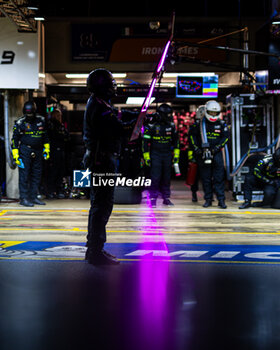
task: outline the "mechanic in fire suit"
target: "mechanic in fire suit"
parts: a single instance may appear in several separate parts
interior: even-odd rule
[[[180,152],[178,135],[175,126],[173,122],[172,109],[168,104],[161,104],[157,109],[157,117],[155,122],[146,126],[144,131],[143,142],[143,157],[146,165],[150,166],[151,186],[150,190],[151,206],[156,208],[156,204],[159,193],[162,195],[164,205],[172,206],[173,204],[170,200],[170,187],[172,163],[178,163]]]
[[[46,204],[37,198],[39,185],[41,180],[42,168],[42,163],[43,157],[46,161],[49,157],[50,151],[50,146],[44,117],[36,115],[37,109],[36,103],[32,101],[28,101],[24,104],[23,111],[23,116],[15,122],[13,130],[12,143],[12,152],[15,162],[19,168],[19,181],[20,205],[31,207],[35,204],[42,205]]]
[[[205,116],[201,119],[196,121],[190,128],[190,141],[196,158],[198,162],[199,170],[202,182],[205,202],[202,207],[208,207],[212,205],[213,193],[213,187],[218,200],[218,206],[224,209],[227,208],[225,201],[225,171],[222,153],[222,149],[228,141],[229,135],[228,129],[226,123],[220,119],[221,113],[221,108],[219,103],[214,100],[210,100],[205,105]]]
[[[251,206],[256,207],[262,207],[271,206],[274,200],[280,186],[280,147],[272,154],[267,155],[262,159],[260,159],[254,168],[253,174],[247,174],[244,185],[244,203],[238,209],[245,209]],[[262,202],[256,202],[251,204],[252,196],[252,192],[254,187],[264,191],[264,196]]]
[[[132,112],[135,118],[126,123],[122,122],[118,113],[113,107],[111,103],[111,98],[115,96],[117,87],[116,83],[111,72],[103,68],[99,68],[90,72],[87,79],[87,88],[91,94],[87,102],[84,118],[83,137],[86,150],[83,160],[84,169],[90,169],[97,176],[104,174],[106,178],[114,178],[117,168],[117,160],[119,156],[122,137],[131,132],[135,123],[138,113]],[[90,195],[91,203],[88,220],[87,249],[85,258],[90,264],[97,265],[110,265],[119,264],[119,260],[114,256],[104,250],[104,245],[106,241],[106,225],[110,217],[113,208],[114,196],[114,186],[104,185],[92,186]],[[129,111],[124,112],[129,113]]]

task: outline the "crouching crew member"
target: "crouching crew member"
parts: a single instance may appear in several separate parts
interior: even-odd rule
[[[170,187],[172,164],[178,163],[180,154],[178,137],[175,125],[173,122],[172,109],[168,104],[161,104],[157,110],[157,118],[153,124],[149,124],[145,127],[143,141],[143,156],[146,165],[151,167],[150,170],[151,182],[150,195],[152,208],[156,206],[157,196],[161,193],[163,200],[163,204],[169,206],[174,204],[170,200]]]
[[[254,207],[258,207],[271,206],[274,200],[280,186],[280,148],[278,148],[274,154],[267,155],[263,159],[259,160],[257,164],[254,168],[253,174],[247,175],[245,180],[244,187],[244,197],[245,201],[238,209],[244,209],[248,208],[252,205]],[[262,202],[256,202],[251,204],[253,188],[257,188],[264,191],[264,196]]]
[[[12,152],[15,162],[19,168],[19,181],[20,205],[32,207],[35,204],[43,205],[46,204],[37,198],[39,185],[41,180],[42,168],[42,164],[43,156],[46,160],[49,158],[50,146],[47,134],[44,117],[36,115],[37,109],[36,105],[33,101],[29,101],[24,104],[23,111],[23,115],[20,119],[16,121],[13,129],[12,144]]]
[[[227,208],[225,201],[225,171],[222,153],[222,149],[228,141],[229,135],[228,129],[226,123],[220,119],[221,113],[221,109],[220,105],[217,101],[211,100],[205,104],[205,116],[195,122],[190,129],[190,139],[191,145],[198,163],[200,176],[202,181],[205,202],[203,207],[208,207],[212,205],[213,193],[213,187],[218,200],[218,206],[224,209]]]

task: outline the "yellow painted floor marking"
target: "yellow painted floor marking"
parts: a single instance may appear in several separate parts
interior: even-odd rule
[[[167,235],[186,234],[211,234],[215,235],[216,234],[239,235],[280,235],[280,232],[238,232],[230,231],[232,232],[226,231],[207,231],[209,232],[203,231],[164,231],[155,229],[154,231],[126,230],[107,230],[107,233],[136,233],[148,235],[147,234],[155,235],[157,234],[163,236]],[[17,227],[15,228],[0,228],[0,231],[49,231],[54,232],[52,231],[65,232],[87,232],[87,229],[71,228],[67,229],[59,228],[25,228]]]
[[[73,210],[63,209],[64,210],[58,209],[9,209],[5,210],[5,213],[8,212],[79,212],[88,212],[88,210],[82,209]]]
[[[248,234],[253,235],[280,235],[280,232],[230,232],[220,231],[222,232],[216,231],[208,231],[210,232],[202,231],[163,231],[156,232],[154,231],[137,231],[129,230],[115,231],[107,230],[108,233],[137,233],[146,234],[146,235],[150,233],[151,235],[156,234],[158,234],[162,236],[169,234],[174,234],[172,235],[181,234],[227,234],[246,235]]]
[[[0,241],[0,247],[3,248],[11,247],[19,244],[25,243],[27,241]]]
[[[280,215],[280,212],[261,212],[241,211],[208,211],[198,210],[194,211],[192,210],[179,210],[173,211],[165,210],[159,211],[161,210],[151,211],[142,210],[140,211],[131,211],[121,210],[117,211],[113,210],[113,213],[131,213],[131,212],[147,214],[154,213],[178,214],[213,214],[242,215]]]
[[[65,229],[61,228],[26,228],[18,227],[16,228],[0,228],[0,231],[58,231],[69,232],[78,231],[78,229],[76,228]],[[87,232],[87,230],[85,230],[79,229],[80,232]]]
[[[162,213],[183,214],[181,213],[190,214],[218,214],[229,215],[227,214],[236,215],[280,215],[280,211],[271,212],[261,211],[229,211],[225,210],[221,211],[201,210],[159,210],[144,209],[140,210],[123,210],[115,209],[112,213],[141,213],[145,214],[156,213]],[[60,210],[62,209],[7,209],[0,212],[0,216],[8,212],[67,212],[74,212],[72,213],[86,212],[87,214],[88,210],[86,209],[79,209],[75,210],[71,209],[71,210],[66,209]]]

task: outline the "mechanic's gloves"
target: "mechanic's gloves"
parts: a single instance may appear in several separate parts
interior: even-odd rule
[[[144,152],[143,155],[144,161],[146,165],[147,166],[151,166],[151,164],[150,153],[148,152]]]
[[[50,156],[50,145],[51,144],[47,143],[45,145],[44,143],[43,156],[45,160],[48,160]]]
[[[174,148],[173,163],[179,163],[180,149],[176,148],[175,150]]]
[[[19,149],[12,149],[12,151],[13,159],[14,159],[16,164],[19,165],[21,164],[19,157]]]

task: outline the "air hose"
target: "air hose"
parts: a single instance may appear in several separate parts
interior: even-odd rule
[[[244,154],[238,162],[236,166],[230,174],[230,160],[228,148],[227,143],[224,147],[223,152],[223,156],[225,168],[226,170],[227,178],[230,182],[231,178],[236,175],[249,157],[255,154],[264,154],[268,151],[267,150],[272,148],[276,146],[277,149],[280,145],[280,135],[278,135],[274,142],[267,146],[262,148],[255,149],[251,149],[251,147],[253,140],[254,134],[256,129],[254,126],[252,137],[248,151]],[[208,142],[207,138],[205,120],[205,118],[202,118],[201,129],[200,127],[202,142],[206,144]]]
[[[205,164],[211,164],[213,156],[210,150],[210,146],[208,142],[206,129],[205,120],[207,118],[203,117],[200,124],[200,130],[202,142],[203,154],[202,159],[203,159]]]
[[[233,178],[232,177],[230,173],[230,160],[228,148],[227,144],[225,144],[224,149],[225,155],[225,159],[224,163],[226,171],[227,176],[227,180],[229,181]]]
[[[279,138],[279,134],[274,141],[274,142],[269,145],[266,147],[255,149],[253,149],[249,148],[247,152],[243,155],[230,175],[232,177],[236,175],[249,157],[252,155],[257,154],[266,153],[268,149],[272,148],[278,144],[279,144],[280,139]]]
[[[203,144],[207,144],[208,143],[207,136],[206,128],[205,117],[203,117],[202,120],[200,129],[202,141]]]

